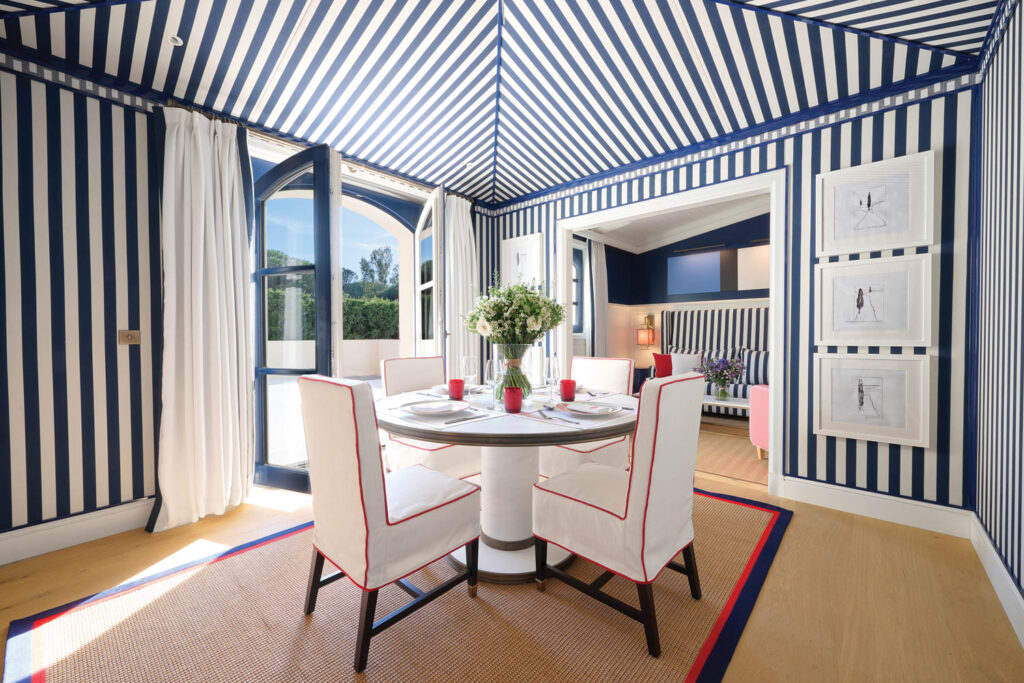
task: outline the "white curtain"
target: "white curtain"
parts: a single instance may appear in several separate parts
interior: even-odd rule
[[[161,215],[164,294],[162,392],[158,461],[158,508],[149,528],[157,531],[196,521],[207,514],[220,514],[242,502],[250,490],[254,465],[252,302],[246,206],[246,189],[237,127],[180,109],[163,110],[166,125]]]
[[[445,210],[445,293],[445,315],[449,334],[447,338],[447,369],[449,378],[462,378],[462,357],[468,355],[479,356],[479,338],[469,332],[463,324],[463,316],[470,313],[479,294],[478,257],[473,231],[470,201],[450,194],[446,199]]]
[[[605,247],[603,243],[590,241],[590,270],[592,282],[593,310],[592,322],[593,342],[592,355],[596,357],[608,357],[608,331],[607,326],[608,286]]]

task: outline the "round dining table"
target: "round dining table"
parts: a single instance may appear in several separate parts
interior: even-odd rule
[[[637,398],[620,394],[604,395],[598,397],[578,396],[578,400],[610,404],[623,408],[614,417],[592,418],[551,408],[555,403],[543,401],[547,393],[542,390],[536,400],[524,401],[522,413],[510,414],[480,394],[466,399],[473,409],[462,418],[456,413],[450,419],[428,424],[400,408],[417,401],[430,400],[422,391],[398,394],[377,401],[378,427],[392,435],[436,443],[475,446],[481,449],[481,541],[478,565],[480,579],[494,583],[518,583],[532,581],[535,573],[532,527],[532,488],[539,478],[539,451],[544,446],[580,444],[631,435],[636,421]],[[556,566],[565,566],[574,559],[571,554],[554,545],[548,549],[548,562]],[[465,550],[460,548],[449,557],[457,567],[464,566]]]

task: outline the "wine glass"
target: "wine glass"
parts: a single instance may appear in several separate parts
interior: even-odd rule
[[[557,355],[553,355],[546,359],[545,368],[545,380],[548,385],[549,393],[549,401],[554,402],[555,398],[555,387],[558,383],[560,378],[560,364]]]
[[[461,363],[462,377],[466,383],[468,390],[468,385],[472,384],[476,377],[479,370],[478,361],[476,356],[471,354],[463,355]]]

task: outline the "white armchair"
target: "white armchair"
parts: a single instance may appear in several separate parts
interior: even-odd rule
[[[394,471],[419,464],[444,473],[459,480],[480,474],[480,448],[468,446],[441,444],[385,434],[385,457],[388,469]],[[445,376],[443,358],[436,356],[386,359],[381,362],[381,374],[385,396],[408,392],[429,390],[433,386],[444,384]]]
[[[629,471],[590,462],[534,486],[533,519],[538,589],[543,590],[546,577],[557,578],[644,624],[649,653],[656,658],[661,653],[651,585],[665,566],[688,575],[691,594],[697,600],[701,595],[693,545],[693,486],[704,384],[703,375],[692,373],[647,381],[642,387],[632,450],[632,465]],[[551,542],[607,570],[589,585],[547,564],[547,544]],[[641,607],[640,611],[602,592],[600,588],[616,574],[636,583]],[[685,565],[671,561],[682,550]]]
[[[566,446],[549,446],[541,449],[539,472],[544,477],[552,477],[577,467],[586,462],[595,462],[625,470],[628,465],[629,447],[629,438],[625,436],[619,438]],[[592,391],[621,393],[627,396],[631,395],[634,362],[630,359],[579,357],[571,357],[569,379],[573,379],[586,390]]]
[[[476,594],[480,498],[479,487],[418,465],[387,474],[383,471],[372,392],[368,383],[305,375],[299,382],[313,499],[313,556],[307,589],[305,614],[313,614],[320,587],[346,576],[363,591],[354,665],[357,672],[366,668],[370,637],[465,580],[471,596]],[[466,545],[467,569],[430,591],[421,591],[404,577]],[[406,605],[374,624],[378,589],[394,582],[415,598]],[[325,558],[341,571],[322,577]]]

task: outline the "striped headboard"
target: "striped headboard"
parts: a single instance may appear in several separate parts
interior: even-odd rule
[[[755,350],[768,350],[769,326],[768,305],[766,301],[764,304],[744,307],[696,307],[662,312],[661,353],[674,351],[704,351],[743,348]]]

